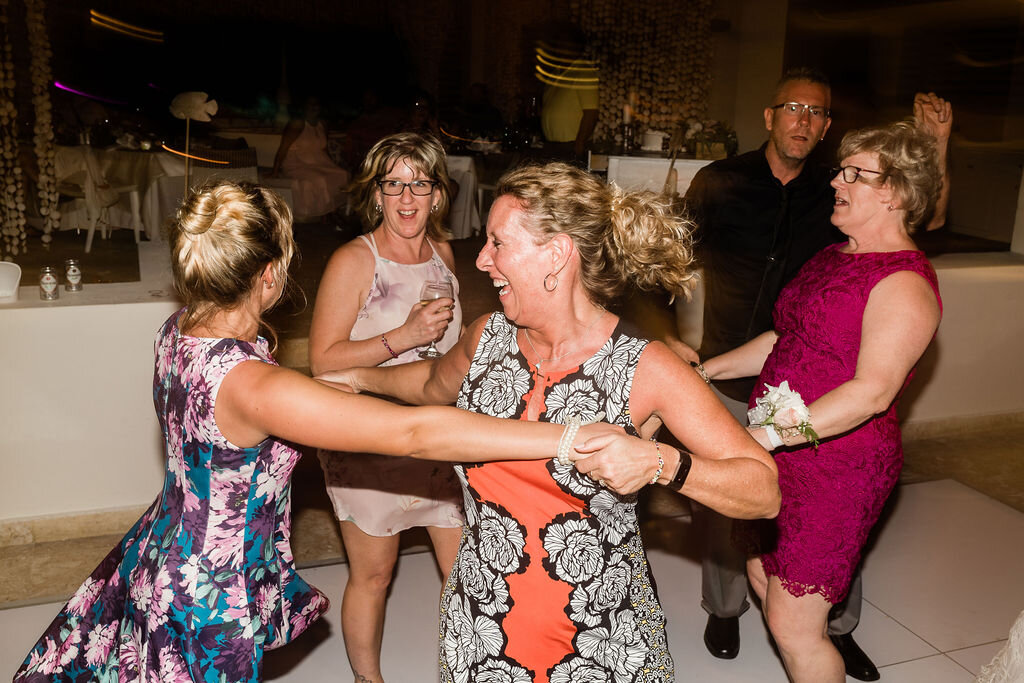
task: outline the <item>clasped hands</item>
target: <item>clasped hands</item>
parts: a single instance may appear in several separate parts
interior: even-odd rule
[[[953,118],[951,104],[931,91],[930,93],[916,93],[913,104],[913,114],[918,126],[932,135],[941,143],[945,143],[950,136]]]

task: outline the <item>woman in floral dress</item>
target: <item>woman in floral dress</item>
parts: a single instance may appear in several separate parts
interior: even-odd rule
[[[481,680],[568,683],[572,681],[674,681],[662,612],[649,569],[635,513],[636,496],[614,494],[609,487],[635,489],[657,480],[728,515],[747,519],[775,515],[779,502],[776,471],[769,455],[736,423],[698,376],[664,345],[640,338],[605,307],[629,283],[686,294],[691,277],[689,227],[652,193],[625,193],[570,165],[552,164],[511,171],[499,182],[477,266],[492,278],[504,311],[480,318],[442,359],[389,368],[359,368],[329,375],[360,389],[392,395],[416,404],[453,402],[469,411],[522,420],[566,424],[574,418],[607,420],[632,434],[651,435],[663,421],[693,452],[692,456],[651,440],[628,451],[611,449],[604,456],[622,455],[625,465],[597,466],[591,457],[572,466],[557,461],[466,463],[455,466],[464,490],[467,525],[441,604],[441,678],[445,683]],[[658,468],[656,474],[636,479],[637,462]]]
[[[260,681],[264,650],[281,646],[300,634],[329,607],[325,597],[296,574],[289,544],[290,475],[300,455],[288,440],[340,451],[365,451],[432,459],[549,458],[556,452],[563,429],[553,425],[526,425],[474,415],[452,408],[412,408],[338,391],[275,364],[267,341],[259,335],[263,313],[278,301],[287,281],[287,268],[294,250],[290,211],[279,197],[259,187],[223,182],[193,192],[183,205],[170,232],[175,286],[186,307],[172,315],[157,334],[153,397],[164,435],[167,467],[164,486],[156,501],[65,605],[16,673],[14,681],[138,681],[227,683]],[[609,425],[594,425],[587,436],[602,436],[621,448],[625,439]]]

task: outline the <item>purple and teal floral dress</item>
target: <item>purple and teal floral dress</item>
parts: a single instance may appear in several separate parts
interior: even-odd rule
[[[156,501],[95,570],[56,617],[14,677],[14,682],[47,681],[259,682],[264,650],[279,647],[297,636],[330,607],[327,598],[296,574],[290,547],[290,477],[300,455],[291,445],[269,438],[255,447],[241,448],[227,442],[214,421],[214,408],[220,384],[231,369],[249,359],[275,364],[264,338],[252,343],[234,339],[198,338],[181,335],[177,325],[181,310],[165,323],[157,336],[154,399],[165,441],[167,468],[163,489]]]

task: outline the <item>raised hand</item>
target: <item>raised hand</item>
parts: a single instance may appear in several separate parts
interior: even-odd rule
[[[951,104],[931,91],[930,93],[917,93],[914,99],[913,108],[915,121],[919,127],[933,135],[940,144],[945,144],[949,137],[951,132],[953,118]]]

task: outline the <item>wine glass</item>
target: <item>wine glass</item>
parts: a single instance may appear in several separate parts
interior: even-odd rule
[[[443,298],[449,298],[454,300],[454,293],[453,284],[449,281],[434,281],[428,280],[423,283],[420,294],[420,303],[425,305],[436,299]],[[425,359],[441,357],[443,354],[436,349],[435,342],[437,340],[432,340],[428,348],[423,350],[418,353],[419,357]]]

